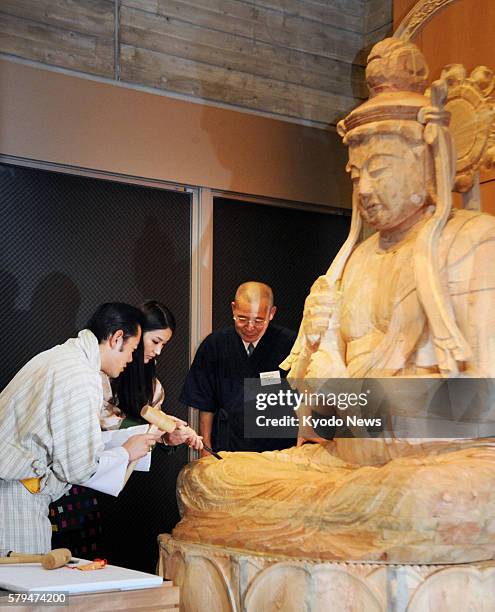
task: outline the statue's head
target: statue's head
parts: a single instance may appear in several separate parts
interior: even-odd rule
[[[378,231],[394,229],[410,219],[420,216],[420,212],[433,202],[429,193],[432,189],[431,157],[422,139],[414,139],[398,134],[372,134],[350,145],[347,169],[350,172],[360,214],[367,223]]]
[[[426,219],[416,235],[413,254],[417,294],[425,313],[432,335],[440,371],[446,376],[455,375],[458,370],[458,363],[467,361],[471,351],[458,327],[452,313],[452,305],[441,284],[437,252],[438,242],[450,214],[452,204],[451,191],[455,175],[455,155],[451,137],[448,128],[449,114],[443,110],[447,92],[446,81],[436,81],[431,87],[431,98],[425,95],[428,75],[428,69],[424,57],[414,44],[396,39],[385,39],[373,47],[368,59],[366,75],[371,97],[338,124],[338,131],[349,148],[348,168],[354,181],[352,222],[349,235],[330,268],[328,275],[335,283],[342,277],[348,258],[360,238],[362,218],[379,231],[406,229],[415,225],[417,220]],[[424,210],[430,204],[432,214],[425,219]],[[429,274],[423,274],[425,262],[428,266]]]
[[[433,159],[429,147],[425,141],[425,125],[419,119],[421,110],[432,106],[430,99],[424,95],[427,83],[428,69],[425,60],[418,48],[411,43],[393,39],[385,39],[373,47],[368,59],[366,76],[371,98],[353,111],[338,125],[338,129],[349,149],[349,161],[347,168],[353,181],[355,202],[363,219],[377,230],[388,230],[399,226],[435,201],[435,187]]]

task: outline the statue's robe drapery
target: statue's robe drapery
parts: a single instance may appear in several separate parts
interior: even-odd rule
[[[422,227],[419,223],[404,241],[385,251],[379,247],[379,235],[375,234],[357,248],[346,265],[342,288],[343,302],[341,317],[341,330],[346,348],[345,360],[350,377],[380,377],[402,375],[427,375],[439,372],[430,331],[415,288],[415,273],[422,274],[422,270],[414,270],[414,240]],[[456,322],[472,350],[472,357],[463,370],[474,376],[495,376],[494,350],[495,336],[495,269],[491,264],[495,250],[495,221],[491,216],[456,209],[443,231],[438,252],[442,274],[442,281],[450,298]]]
[[[495,531],[490,522],[495,514],[495,438],[446,440],[390,440],[338,439],[325,445],[311,445],[258,455],[248,453],[228,454],[222,462],[210,458],[184,468],[179,484],[179,499],[183,518],[173,533],[175,538],[269,553],[327,559],[389,560],[394,562],[435,563],[486,559],[495,557]],[[347,263],[342,280],[341,328],[346,364],[351,376],[434,376],[439,374],[430,329],[415,288],[413,260],[415,231],[389,251],[381,251],[376,234],[357,247]],[[455,210],[444,229],[439,243],[440,276],[449,294],[457,324],[472,348],[472,358],[462,366],[464,376],[495,377],[495,220],[487,215]]]

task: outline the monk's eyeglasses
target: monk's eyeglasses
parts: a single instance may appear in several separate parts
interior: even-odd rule
[[[244,316],[234,315],[233,318],[240,326],[245,326],[250,323],[256,327],[261,327],[267,322],[267,317],[263,318],[259,317],[253,318],[255,319]]]

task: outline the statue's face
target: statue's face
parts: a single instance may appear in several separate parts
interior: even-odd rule
[[[414,215],[423,207],[426,193],[425,168],[424,159],[425,151],[423,146],[418,158],[405,139],[398,135],[372,135],[360,144],[351,146],[349,150],[349,162],[348,167],[359,202],[360,213],[367,223],[379,231],[397,228]]]

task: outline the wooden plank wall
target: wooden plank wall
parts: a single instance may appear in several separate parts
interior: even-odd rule
[[[220,103],[320,127],[332,126],[367,95],[364,84],[364,66],[367,46],[389,33],[391,18],[391,0],[0,0],[0,53],[136,85],[142,85],[183,96]]]
[[[90,74],[113,78],[114,74],[114,47],[115,13],[114,0],[8,0],[0,0],[0,52],[50,65],[71,69]]]

